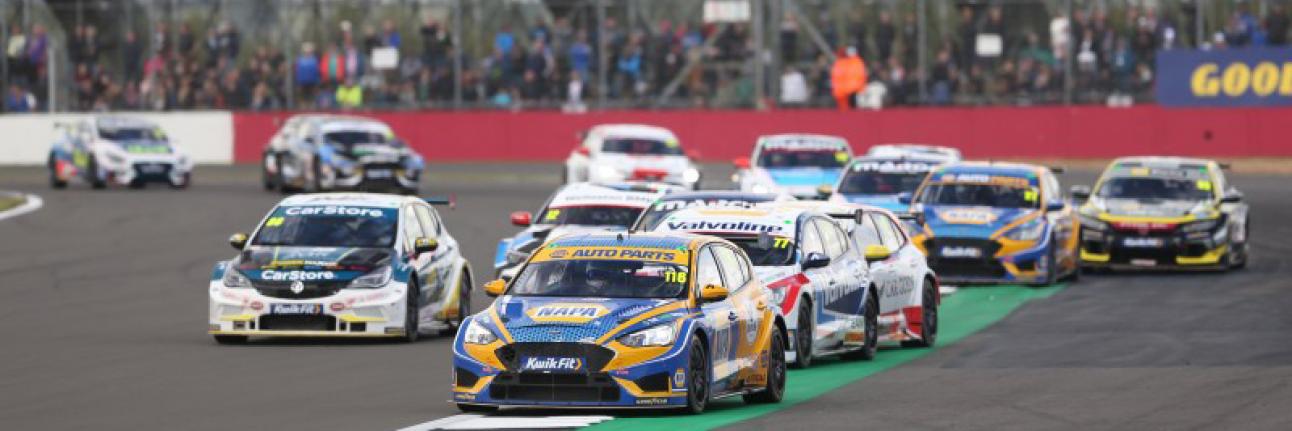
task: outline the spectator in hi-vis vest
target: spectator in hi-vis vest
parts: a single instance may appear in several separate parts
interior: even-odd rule
[[[856,95],[865,88],[867,80],[867,74],[864,62],[857,53],[856,47],[848,47],[841,55],[837,57],[832,67],[831,75],[832,91],[839,110],[848,110],[856,107]]]

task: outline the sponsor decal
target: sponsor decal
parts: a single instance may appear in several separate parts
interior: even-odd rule
[[[686,377],[685,370],[681,368],[677,368],[672,378],[672,384],[675,389],[686,389]]]
[[[996,219],[996,215],[990,211],[977,209],[947,209],[937,211],[938,217],[945,222],[955,224],[968,224],[983,225],[993,223]]]
[[[683,251],[667,249],[598,247],[549,247],[540,251],[536,257],[535,261],[557,260],[580,260],[597,259],[653,261],[673,263],[683,265],[687,265],[687,256]]]
[[[853,171],[877,172],[882,173],[916,173],[927,172],[933,169],[936,165],[929,163],[906,161],[881,161],[870,161],[855,163],[852,168]]]
[[[304,282],[298,280],[292,282],[290,286],[290,291],[295,294],[299,294],[303,292],[305,288]]]
[[[976,258],[981,257],[982,252],[980,249],[973,247],[963,247],[947,246],[941,248],[940,253],[941,257],[956,258]]]
[[[522,364],[522,368],[528,370],[557,371],[577,371],[582,368],[583,362],[581,358],[557,357],[526,357]]]
[[[764,232],[771,233],[784,231],[785,227],[780,225],[745,222],[746,221],[734,222],[687,221],[670,221],[665,223],[669,230],[700,231],[729,231],[752,232]]]
[[[636,399],[635,404],[640,405],[666,405],[669,399],[665,398],[649,397],[651,398],[640,398]]]
[[[459,400],[473,400],[476,398],[476,394],[472,393],[460,392],[455,394],[455,398]]]
[[[270,304],[270,314],[287,315],[312,315],[321,314],[322,310],[321,304]]]
[[[307,216],[311,215],[328,216],[362,216],[379,218],[384,216],[384,211],[376,208],[341,206],[327,205],[329,206],[298,206],[288,207],[283,213],[292,216]]]
[[[1156,57],[1158,74],[1156,86],[1156,100],[1164,106],[1261,106],[1292,105],[1292,62],[1287,62],[1292,56],[1292,49],[1284,47],[1252,47],[1239,50],[1199,50],[1183,49],[1166,51]]]
[[[1128,237],[1123,239],[1123,244],[1125,247],[1138,248],[1152,248],[1161,247],[1165,244],[1163,238],[1145,237]]]
[[[558,249],[551,252],[550,257],[554,259],[561,259],[566,258],[568,254],[567,250],[563,249]]]
[[[525,312],[528,317],[536,322],[585,323],[603,316],[609,313],[609,308],[599,304],[575,303],[552,303],[530,309]]]
[[[661,202],[657,203],[653,206],[653,210],[662,212],[673,211],[690,208],[704,208],[751,209],[760,205],[760,203],[738,200],[733,200],[720,199],[711,201],[701,200],[697,200],[685,201],[681,200]]]
[[[303,271],[295,270],[291,271],[269,270],[265,270],[261,272],[261,278],[265,280],[282,281],[293,281],[302,280],[306,281],[329,280],[337,279],[335,273],[331,271]]]

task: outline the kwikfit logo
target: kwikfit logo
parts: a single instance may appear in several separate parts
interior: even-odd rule
[[[285,281],[295,281],[300,280],[304,281],[323,280],[332,280],[337,277],[332,271],[323,271],[319,272],[313,271],[301,271],[297,270],[289,271],[266,270],[261,273],[261,277],[266,280]]]
[[[737,231],[760,232],[779,232],[785,229],[783,226],[744,222],[720,222],[698,221],[690,222],[683,221],[679,222],[667,222],[667,226],[671,230],[700,231]]]
[[[577,358],[545,357],[527,357],[522,368],[533,370],[548,370],[577,371],[581,369],[582,365],[581,359]]]

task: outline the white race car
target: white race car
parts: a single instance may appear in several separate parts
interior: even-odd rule
[[[192,161],[170,141],[164,131],[154,123],[140,119],[114,116],[88,118],[69,124],[59,124],[62,135],[52,146],[47,163],[52,188],[65,188],[71,179],[80,178],[97,190],[113,183],[139,188],[150,182],[165,183],[174,188],[185,188],[191,183]]]
[[[870,147],[865,156],[879,158],[898,158],[924,160],[941,164],[954,163],[962,160],[961,152],[953,147],[917,144],[881,144]]]
[[[853,156],[849,143],[844,138],[832,136],[803,134],[768,135],[758,138],[751,157],[733,160],[737,170],[732,179],[740,190],[761,193],[785,193],[801,199],[818,199],[826,197],[822,192],[822,186],[834,186],[843,170]]]
[[[395,191],[412,194],[417,192],[424,167],[424,159],[403,141],[398,138],[387,123],[365,117],[309,114],[290,117],[281,129],[273,136],[262,154],[262,181],[266,190],[278,189],[283,192],[352,190]]]
[[[669,130],[661,127],[642,125],[597,125],[581,135],[581,141],[566,160],[563,175],[566,183],[587,182],[609,183],[627,181],[643,181],[662,182],[680,185],[692,189],[698,189],[701,175],[697,167],[683,149],[677,137]]]
[[[513,212],[510,216],[512,224],[526,228],[511,237],[500,240],[496,250],[494,265],[497,278],[510,280],[532,251],[544,242],[567,234],[627,230],[647,207],[665,194],[681,190],[680,186],[658,183],[618,183],[608,184],[576,183],[560,187],[535,215],[524,211]]]
[[[883,344],[899,344],[905,347],[927,347],[935,344],[938,325],[938,309],[941,299],[939,279],[927,263],[925,255],[913,244],[904,228],[905,224],[894,212],[875,206],[828,202],[788,202],[779,205],[811,208],[832,217],[846,230],[865,252],[869,265],[871,278],[878,287],[880,309],[879,326],[880,332],[879,341]],[[856,214],[859,209],[864,216],[859,219]]]
[[[683,209],[672,213],[655,228],[656,232],[679,231],[717,236],[732,242],[744,250],[753,264],[755,274],[771,292],[771,297],[786,319],[789,338],[785,359],[800,368],[809,366],[817,356],[840,354],[847,358],[872,359],[878,344],[878,319],[881,309],[877,302],[880,286],[872,280],[866,260],[890,258],[887,253],[876,256],[864,256],[856,243],[837,222],[827,215],[807,207],[785,204],[766,203],[763,207],[748,209],[710,208]]]
[[[471,268],[432,205],[448,201],[365,193],[333,193],[294,196],[285,199],[267,214],[253,234],[234,234],[229,242],[240,253],[231,260],[216,263],[209,284],[209,333],[220,343],[243,343],[251,336],[336,337],[398,337],[410,342],[431,331],[450,333],[470,311]]]

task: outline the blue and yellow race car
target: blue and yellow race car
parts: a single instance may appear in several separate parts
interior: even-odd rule
[[[927,255],[929,264],[945,283],[1024,283],[1038,285],[1054,284],[1060,277],[1079,277],[1078,221],[1073,208],[1062,195],[1053,169],[1034,165],[991,162],[965,162],[942,166],[932,171],[916,193],[910,209],[923,221],[912,239]]]
[[[596,233],[566,236],[549,242],[534,252],[512,281],[496,280],[485,285],[486,293],[500,297],[487,309],[467,319],[454,342],[454,374],[453,401],[465,412],[493,411],[500,406],[560,407],[642,407],[673,408],[693,413],[702,412],[711,399],[742,394],[747,402],[780,402],[786,385],[785,323],[741,248],[720,238],[679,233],[661,234]]]

